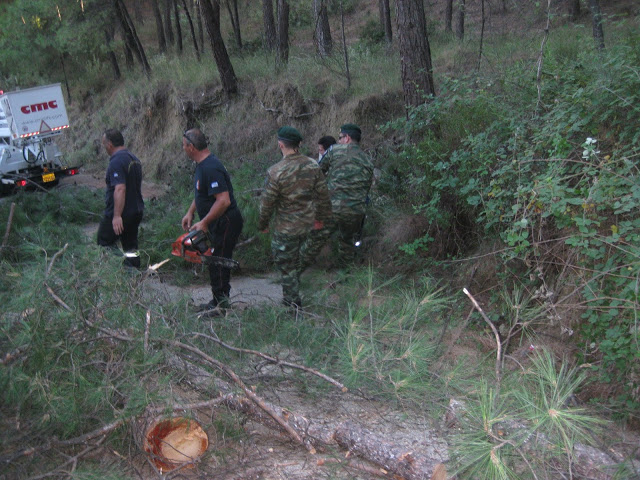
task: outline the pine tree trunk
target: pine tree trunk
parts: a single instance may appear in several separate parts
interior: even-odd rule
[[[203,24],[202,15],[201,0],[197,0],[197,18],[198,32],[199,44],[203,53],[205,48],[204,37],[204,28]]]
[[[402,80],[405,105],[408,107],[421,105],[427,100],[426,96],[435,95],[435,89],[433,80],[431,54],[427,35],[425,15],[422,0],[396,0],[396,16],[399,46],[402,68]]]
[[[114,78],[117,80],[121,78],[121,74],[117,58],[114,51],[112,50],[110,45],[113,39],[114,34],[113,29],[105,28],[105,36],[106,44],[108,47],[108,55],[114,74]]]
[[[200,61],[200,54],[198,44],[194,27],[191,14],[187,6],[186,0],[182,0],[182,4],[184,8],[188,21],[190,29],[190,31],[196,54],[197,60]]]
[[[239,49],[242,49],[242,42],[240,26],[240,22],[238,12],[238,7],[237,0],[226,0],[226,6],[229,14],[230,20],[234,34],[236,45]]]
[[[465,0],[458,0],[458,14],[456,28],[456,35],[460,41],[464,39],[464,34],[465,12]]]
[[[455,0],[447,0],[445,14],[445,31],[448,32],[452,32],[452,28],[453,6],[453,1]]]
[[[147,76],[151,74],[151,69],[146,57],[143,47],[139,39],[133,23],[127,9],[122,0],[114,0],[114,6],[116,13],[116,15],[122,27],[126,45],[135,55],[142,66],[144,71]]]
[[[227,95],[236,93],[238,88],[236,76],[220,31],[220,5],[218,0],[201,0],[202,11],[206,28],[209,36],[212,50],[220,76],[223,89]]]
[[[567,0],[568,2],[568,10],[569,20],[572,22],[576,22],[580,15],[580,0]]]
[[[276,55],[276,63],[281,67],[288,63],[289,45],[289,38],[288,34],[289,24],[289,5],[287,0],[278,0],[278,15]]]
[[[264,47],[269,51],[275,50],[276,42],[276,30],[273,9],[273,5],[272,0],[262,0],[263,4],[263,15],[264,37]]]
[[[175,45],[175,40],[172,23],[171,16],[172,6],[173,0],[164,0],[165,14],[165,19],[164,23],[166,31],[165,30],[166,35],[165,35],[167,43],[170,45]]]
[[[158,5],[158,0],[151,0],[151,4],[155,20],[158,39],[159,52],[166,52],[166,40],[164,31],[164,27],[161,13],[160,9]]]
[[[332,51],[332,40],[329,23],[327,8],[325,0],[313,0],[313,7],[315,23],[314,38],[317,53],[322,57],[330,55]]]
[[[392,44],[393,38],[392,27],[391,22],[390,5],[389,0],[379,0],[379,14],[381,25],[385,34],[385,40],[388,44]]]
[[[593,30],[593,34],[596,46],[600,50],[605,48],[604,36],[602,22],[602,17],[599,0],[589,0],[589,7],[591,11],[592,17]]]
[[[182,53],[183,50],[182,33],[180,22],[179,9],[177,0],[173,0],[174,14],[176,29],[176,36],[178,52]]]

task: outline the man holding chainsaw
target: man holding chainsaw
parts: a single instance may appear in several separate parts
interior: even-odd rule
[[[352,123],[348,123],[341,126],[338,144],[332,145],[320,161],[320,167],[325,174],[331,199],[333,215],[330,225],[314,234],[303,250],[302,260],[303,266],[308,266],[313,262],[324,244],[333,233],[337,233],[339,261],[343,264],[353,260],[363,225],[368,196],[373,180],[374,167],[368,154],[360,148],[361,130],[358,126]]]
[[[231,179],[226,169],[217,157],[208,149],[206,136],[197,128],[185,131],[182,139],[183,149],[188,157],[196,163],[194,183],[194,199],[182,220],[182,228],[186,231],[198,230],[208,232],[212,245],[213,255],[231,259],[233,251],[243,227],[243,219],[235,201]],[[230,281],[230,268],[211,263],[208,265],[213,298],[209,303],[198,306],[199,310],[212,310],[218,307],[225,308],[229,306]],[[197,211],[200,220],[194,224],[194,216]]]
[[[283,156],[282,160],[268,169],[264,193],[261,200],[258,230],[264,233],[268,232],[270,219],[274,216],[272,240],[271,246],[275,264],[280,272],[283,292],[283,304],[296,309],[301,307],[301,300],[299,290],[299,280],[303,269],[300,262],[300,252],[303,245],[313,230],[320,230],[331,218],[331,206],[325,179],[316,161],[301,154],[299,148],[302,137],[298,130],[289,126],[283,126],[277,132],[278,146]]]

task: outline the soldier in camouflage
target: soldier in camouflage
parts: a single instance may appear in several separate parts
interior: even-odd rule
[[[278,129],[278,144],[283,156],[282,160],[268,169],[264,195],[261,200],[258,229],[264,233],[268,232],[270,219],[274,216],[272,240],[272,251],[275,263],[280,272],[283,292],[283,303],[288,306],[300,307],[299,279],[302,272],[300,257],[301,248],[313,230],[321,230],[331,217],[331,206],[325,178],[316,161],[299,153],[298,149],[302,137],[296,128],[285,126]]]
[[[361,130],[357,125],[350,123],[341,126],[338,144],[331,146],[320,162],[320,166],[326,177],[331,200],[333,216],[329,225],[320,231],[313,233],[312,237],[303,248],[301,264],[305,267],[313,263],[323,245],[333,233],[337,233],[339,259],[341,263],[351,261],[355,255],[354,238],[361,230],[365,214],[367,199],[372,184],[374,167],[369,156],[360,148]]]

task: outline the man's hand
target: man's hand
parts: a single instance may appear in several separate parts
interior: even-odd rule
[[[113,229],[116,235],[121,235],[124,230],[122,218],[123,217],[114,215],[112,221],[112,223]]]
[[[194,230],[200,230],[204,232],[207,232],[208,230],[208,225],[202,220],[192,225],[189,230],[191,231]]]
[[[188,212],[182,219],[182,227],[184,231],[190,231],[194,215],[192,213]]]

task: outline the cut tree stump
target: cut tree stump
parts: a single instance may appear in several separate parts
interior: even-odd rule
[[[133,423],[134,435],[135,440],[140,449],[146,453],[150,460],[161,473],[170,471],[180,467],[187,468],[193,468],[198,460],[207,449],[209,445],[209,438],[197,421],[179,416],[171,417],[156,417],[142,418]]]

